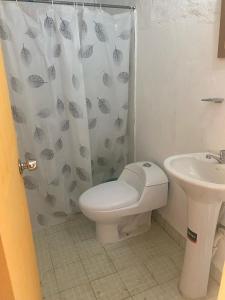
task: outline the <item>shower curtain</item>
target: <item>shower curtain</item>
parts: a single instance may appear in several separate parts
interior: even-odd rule
[[[132,23],[132,17],[131,12],[111,15],[100,9],[78,8],[74,6],[12,3],[0,2],[0,38],[4,51],[12,105],[12,110],[17,132],[21,160],[34,159],[38,160],[38,170],[32,173],[25,172],[23,177],[28,196],[31,217],[34,228],[58,223],[63,221],[73,212],[78,211],[78,199],[80,194],[88,188],[95,184],[118,177],[127,161],[128,149],[127,119],[129,104],[128,98],[130,39]]]

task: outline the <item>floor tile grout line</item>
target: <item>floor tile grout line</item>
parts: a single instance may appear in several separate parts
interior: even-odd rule
[[[78,253],[77,254],[79,257],[80,258],[76,260],[72,260],[69,262],[63,263],[56,265],[55,264],[54,262],[53,264],[53,260],[51,251],[50,250],[50,255],[52,262],[53,268],[56,269],[57,269],[66,265],[72,264],[73,263],[80,262],[81,261],[80,257]]]
[[[51,255],[50,253],[50,258],[52,262],[53,270],[53,271],[55,278],[56,283],[58,292],[59,294],[59,288],[58,281],[56,276],[55,267],[54,267]]]
[[[118,275],[123,284],[126,288],[127,292],[128,292],[130,297],[132,297],[132,296],[126,285],[122,279],[119,273],[119,271],[116,266],[114,262],[110,256],[108,254],[106,250],[107,255],[109,259],[112,263],[116,271],[116,272]],[[129,297],[126,298],[129,299]]]
[[[52,268],[48,270],[47,270],[41,274],[42,273],[40,269],[39,271],[39,275],[40,281],[41,288],[42,287],[42,279],[41,277],[48,272],[53,271],[55,277],[57,288],[58,291],[58,284],[57,282],[55,273],[53,264],[52,259],[50,252],[48,241],[49,240],[45,240],[47,241],[47,249],[50,259]],[[41,289],[42,297],[46,297],[45,296],[42,289]]]
[[[97,300],[98,300],[98,298],[96,294],[94,289],[93,288],[92,284],[91,283],[96,280],[100,280],[99,279],[107,277],[107,274],[106,276],[93,280],[89,280],[89,279],[86,269],[84,265],[81,257],[80,257],[82,266],[83,266],[85,273],[86,274],[89,281],[89,285],[90,285],[94,295],[96,299]],[[104,252],[105,253],[104,256],[105,254],[107,258],[107,254],[104,247],[103,246]],[[108,276],[109,276],[116,273],[117,272],[115,272],[111,274],[108,274]],[[116,271],[116,269],[114,265],[114,267]],[[79,257],[80,255],[78,252]]]
[[[149,289],[152,289],[154,287],[159,286],[166,283],[171,281],[175,279],[176,277],[177,279],[176,275],[174,278],[169,279],[169,280],[162,283],[159,283],[156,279],[154,275],[149,269],[147,266],[145,266],[143,262],[140,262],[142,265],[152,277],[156,283],[157,284],[153,286]],[[164,256],[168,258],[172,263],[177,271],[179,272],[178,268],[176,266],[172,260],[169,256],[162,255],[160,256]],[[114,265],[117,270],[118,274],[120,277],[120,278],[124,284],[125,284],[121,276],[120,275],[120,271],[122,270],[118,270],[116,266],[113,261],[112,259],[112,261]],[[131,268],[130,266],[125,268],[123,269],[125,270]],[[134,296],[128,291],[131,297]],[[132,251],[132,250],[131,248],[131,250],[135,256],[137,255]],[[129,245],[128,248],[130,248]],[[111,259],[110,256],[109,258]]]
[[[81,286],[89,285],[91,289],[96,300],[98,300],[96,297],[96,296],[92,287],[89,281],[87,283],[79,284],[79,285],[68,288],[62,290],[55,294],[61,294],[65,292],[70,290],[75,289]]]
[[[157,257],[164,257],[168,258],[171,263],[172,261],[173,266],[174,266],[176,270],[176,272],[177,270],[179,275],[180,271],[175,264],[172,259],[168,256],[164,255],[161,255]],[[146,265],[146,267],[153,277],[154,277],[154,274],[150,272],[152,271],[150,270],[149,269]],[[156,280],[156,278],[153,278],[157,281],[155,282],[159,282]],[[172,279],[168,280],[169,281]],[[159,284],[161,283],[157,283]]]
[[[160,286],[162,283],[159,283],[156,279],[154,275],[149,269],[147,266],[145,266],[143,261],[140,261],[141,264],[152,277],[156,283],[157,284],[152,287],[152,288],[158,286]],[[110,257],[109,255],[109,257],[112,261],[112,262],[114,265],[118,273],[118,274],[123,282],[125,284],[121,276],[120,275],[120,271],[121,271],[123,270],[118,270],[114,262]],[[172,260],[169,256],[166,256],[172,263],[175,267],[175,269],[179,272],[178,268],[177,268]],[[169,279],[168,281],[162,282],[164,283],[163,284],[170,281],[175,279],[177,277],[173,277],[175,278]],[[132,252],[135,256],[137,256],[136,253],[135,254],[129,245],[128,247]],[[131,266],[129,266],[122,269],[125,270],[131,268]],[[163,257],[166,255],[159,255]],[[122,245],[121,249],[123,247]],[[130,295],[132,296],[131,293]]]
[[[137,252],[134,251],[134,247],[128,243],[117,248],[113,249],[107,248],[103,245],[100,246],[103,250],[102,253],[92,254],[88,257],[89,259],[93,258],[97,256],[104,255],[114,268],[115,272],[94,279],[94,280],[89,279],[86,269],[83,262],[85,259],[78,250],[77,253],[78,258],[76,261],[72,260],[61,265],[57,266],[53,264],[53,258],[52,254],[50,250],[49,240],[49,236],[47,232],[43,232],[43,239],[46,238],[47,251],[50,257],[51,269],[43,272],[43,274],[47,272],[52,271],[56,280],[57,292],[51,295],[60,295],[64,291],[70,290],[85,284],[89,285],[92,292],[93,296],[96,300],[100,299],[97,294],[96,294],[92,284],[94,282],[108,277],[114,275],[118,276],[123,286],[125,287],[129,297],[122,298],[125,300],[132,299],[136,296],[144,292],[152,290],[153,288],[160,287],[166,294],[166,292],[163,286],[176,281],[179,279],[180,269],[177,264],[172,258],[173,243],[178,247],[178,252],[175,247],[175,253],[174,258],[176,258],[176,254],[179,254],[179,249],[183,252],[183,249],[173,237],[157,222],[155,222],[160,229],[159,234],[161,232],[165,233],[168,239],[170,248],[168,254],[164,252],[164,247],[162,252],[158,255],[149,256],[146,260],[147,261],[152,259],[153,260],[157,257],[166,257],[173,267],[178,273],[174,278],[171,278],[162,282],[158,282],[149,268],[147,267],[142,259],[139,259]],[[114,250],[125,247],[124,246],[128,248],[134,256],[139,261],[138,265],[144,267],[154,280],[156,284],[141,291],[134,295],[132,295],[120,274],[124,270],[131,268],[132,264],[130,266],[126,266],[121,270],[117,269],[115,262],[109,254],[110,250]],[[63,267],[63,266],[77,263],[79,262],[83,269],[88,283],[81,283],[70,288],[59,291],[58,281],[56,277],[56,269]],[[75,249],[77,249],[77,244],[82,243],[89,240],[97,240],[94,238],[88,238],[84,240],[73,240],[76,238],[71,234],[72,243]],[[66,229],[62,228],[53,233],[57,235],[58,231],[64,232],[64,230],[69,234]],[[147,246],[151,239],[154,239],[154,231],[153,236],[149,238],[149,240],[146,244]],[[159,239],[159,246],[162,240],[163,244],[164,237]],[[165,264],[165,267],[168,271],[169,265]],[[142,240],[137,239],[137,243]],[[156,227],[156,234],[158,229],[157,227]],[[174,242],[170,244],[170,240]],[[42,245],[41,241],[38,245]],[[66,222],[62,223],[65,225]],[[39,248],[42,249],[42,247]]]
[[[118,270],[116,267],[116,265],[114,265],[121,280],[126,288],[128,292],[131,297],[133,296],[130,292],[125,283],[120,273],[121,271],[126,270],[132,267],[130,267],[130,266],[126,268],[126,267],[122,270]],[[148,271],[148,270],[146,267],[147,271]]]
[[[112,275],[118,274],[116,275],[118,275],[120,279],[123,284],[123,285],[126,289],[127,293],[128,291],[129,296],[123,299],[120,300],[130,299],[129,298],[129,297],[133,297],[132,296],[124,283],[119,274],[118,271],[117,272],[110,274],[107,275],[101,278],[100,279],[106,278],[111,276]],[[95,279],[91,281],[89,282],[92,283],[99,280],[99,279]],[[97,299],[98,300],[98,296]]]
[[[56,282],[58,292],[60,295],[62,291],[60,291],[58,282],[56,274],[56,269],[55,271],[56,268],[53,263],[51,252],[52,251],[48,251],[50,252],[50,257],[53,268],[53,270]],[[75,262],[71,262],[71,264],[73,263]],[[65,224],[64,222],[63,224]],[[47,241],[48,243],[48,240]]]
[[[176,244],[179,248],[183,249],[181,246],[172,235],[170,235],[160,223],[156,220],[154,220],[155,223],[169,236]],[[169,225],[172,227],[170,224]]]
[[[158,283],[155,278],[153,274],[147,267],[147,265],[146,267],[143,261],[141,261],[141,263],[147,270],[156,282]],[[136,253],[133,252],[133,249],[131,249],[132,253],[136,256]],[[130,246],[129,248],[131,248]]]
[[[104,278],[108,276],[116,273],[117,272],[115,266],[114,269],[115,267],[115,272],[111,273],[95,279],[93,280],[91,280],[89,279],[87,271],[83,263],[82,259],[81,258],[81,263],[84,269],[85,273],[86,274],[89,281],[90,282]],[[101,255],[105,255],[107,258],[106,254],[107,253],[103,254],[98,254],[93,256],[93,257]]]

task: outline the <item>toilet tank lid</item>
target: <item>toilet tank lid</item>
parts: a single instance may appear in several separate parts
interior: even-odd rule
[[[151,162],[147,161],[142,161],[144,162],[137,162],[129,164],[124,168],[137,174],[138,176],[142,177],[144,171],[145,177],[145,186],[149,187],[151,186],[158,185],[166,183],[168,183],[168,178],[164,171],[158,166],[155,164]]]

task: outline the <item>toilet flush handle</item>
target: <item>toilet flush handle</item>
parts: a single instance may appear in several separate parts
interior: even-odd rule
[[[149,163],[144,163],[143,166],[146,167],[151,167],[151,164]]]

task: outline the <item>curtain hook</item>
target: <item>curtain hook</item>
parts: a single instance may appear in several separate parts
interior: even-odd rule
[[[85,0],[83,0],[83,11],[85,7]]]
[[[54,8],[54,0],[51,1],[52,8]]]
[[[19,8],[19,5],[18,0],[16,0],[16,3]]]

